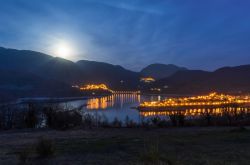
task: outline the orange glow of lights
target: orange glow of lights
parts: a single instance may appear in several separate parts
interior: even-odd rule
[[[222,106],[235,104],[235,105],[247,103],[250,103],[250,100],[248,96],[236,96],[213,93],[209,93],[211,94],[200,96],[191,97],[179,98],[171,98],[161,101],[148,102],[144,102],[141,104],[140,104],[139,108],[145,108],[149,107],[153,108],[170,107],[181,107],[204,106]]]
[[[90,90],[100,90],[111,91],[112,93],[112,90],[108,88],[105,84],[90,84],[86,85],[84,87],[80,87],[80,90],[87,90],[85,91]]]
[[[141,78],[141,81],[145,83],[148,83],[155,82],[155,79],[151,77],[143,77],[145,78]]]

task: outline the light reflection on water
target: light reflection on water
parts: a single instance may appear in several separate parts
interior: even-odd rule
[[[113,109],[113,108],[117,109],[121,109],[126,108],[126,105],[133,105],[135,102],[137,106],[138,105],[139,105],[141,99],[139,98],[141,97],[140,95],[130,94],[120,94],[116,95],[106,96],[105,97],[89,99],[87,101],[87,105],[86,109],[89,110],[96,110],[109,109]]]
[[[129,119],[134,121],[135,122],[140,122],[141,118],[139,111],[134,107],[137,107],[141,102],[148,101],[157,101],[157,100],[166,98],[167,97],[157,96],[149,96],[134,94],[112,94],[114,95],[99,97],[93,98],[85,100],[70,101],[70,102],[63,103],[60,105],[66,106],[64,105],[75,107],[79,107],[84,104],[86,104],[87,105],[82,108],[82,112],[91,114],[94,116],[98,115],[99,116],[107,118],[109,122],[111,122],[116,118],[121,121],[125,121],[126,117],[129,117]]]
[[[87,102],[84,102],[88,105],[82,109],[84,113],[88,113],[93,115],[93,116],[97,115],[102,117],[103,115],[107,118],[109,122],[111,122],[116,118],[121,121],[125,121],[127,116],[129,119],[139,123],[140,122],[142,117],[143,117],[140,113],[135,107],[139,106],[139,104],[145,101],[159,101],[166,98],[166,96],[150,95],[127,94],[114,94],[114,95],[92,98],[85,101]],[[77,103],[77,100],[76,102],[72,102],[73,104]],[[79,105],[79,100],[78,103]]]
[[[172,110],[154,111],[144,111],[140,112],[140,115],[145,117],[160,116],[167,116],[176,114],[180,114],[185,116],[194,117],[198,117],[203,116],[208,114],[212,115],[216,115],[221,116],[227,113],[228,114],[235,114],[246,113],[250,113],[250,108],[248,107],[224,107],[226,108],[221,108],[203,109],[195,109],[177,110]]]
[[[111,122],[116,118],[121,121],[125,121],[127,115],[131,121],[132,120],[136,122],[140,122],[142,118],[149,118],[157,116],[164,118],[169,119],[169,115],[176,114],[181,114],[186,116],[189,118],[196,118],[208,114],[206,113],[212,114],[221,115],[226,112],[231,113],[242,113],[240,112],[248,113],[250,112],[250,108],[236,108],[230,107],[220,108],[206,109],[202,109],[196,108],[198,109],[178,110],[173,110],[151,111],[145,111],[139,112],[136,108],[141,102],[148,101],[159,101],[167,98],[167,96],[155,96],[157,95],[151,96],[147,95],[127,94],[117,94],[113,95],[101,97],[98,97],[85,100],[75,101],[68,102],[67,104],[72,105],[75,107],[79,106],[83,103],[87,105],[82,108],[83,113],[88,113],[93,115],[104,116]]]
[[[138,110],[134,109],[131,108],[139,105],[141,101],[141,95],[133,94],[114,94],[116,95],[107,96],[99,98],[95,98],[89,99],[86,102],[87,106],[83,108],[83,111],[94,115],[98,114],[100,116],[105,116],[110,122],[114,120],[116,118],[121,121],[125,120],[127,116],[132,120],[137,122],[141,119],[139,119],[139,114]]]

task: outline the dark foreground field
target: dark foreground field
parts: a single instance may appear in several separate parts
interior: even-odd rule
[[[244,164],[248,165],[250,161],[250,133],[249,128],[245,129],[233,128],[228,127],[226,128],[182,128],[152,129],[148,130],[144,129],[120,129],[108,128],[104,129],[82,130],[61,131],[47,130],[31,131],[33,130],[21,131],[4,131],[0,132],[0,164],[48,164],[66,165],[77,164],[81,165],[88,164],[108,164],[106,165],[115,164],[184,164],[220,164],[218,165],[230,164],[234,165],[239,164]],[[38,142],[41,137],[52,143],[52,149],[53,153],[48,154],[49,156],[41,157],[37,151]]]

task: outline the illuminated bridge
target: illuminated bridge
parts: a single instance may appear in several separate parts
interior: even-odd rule
[[[138,91],[112,91],[112,94],[139,94],[142,92]]]

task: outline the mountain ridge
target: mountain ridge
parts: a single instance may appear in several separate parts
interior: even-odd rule
[[[70,96],[74,93],[78,93],[72,90],[71,86],[77,84],[81,85],[89,83],[104,83],[114,90],[140,90],[148,92],[152,88],[161,88],[163,93],[202,93],[214,91],[229,92],[250,92],[249,83],[250,85],[250,65],[243,65],[232,67],[223,67],[210,72],[201,70],[189,70],[185,67],[181,67],[171,64],[161,64],[157,63],[149,65],[144,68],[139,72],[135,72],[127,69],[119,65],[115,65],[103,62],[84,60],[80,60],[76,62],[61,58],[34,51],[24,50],[8,49],[0,47],[0,88],[1,98],[4,92],[5,95],[28,96],[44,96],[48,95],[53,96],[53,92],[60,96],[68,94]],[[150,84],[146,84],[140,81],[141,78],[146,76],[156,76],[156,81]],[[144,73],[147,68],[151,68],[149,72]]]
[[[168,77],[172,75],[178,71],[183,70],[187,70],[187,68],[177,66],[173,64],[167,64],[157,63],[153,63],[155,64],[151,64],[147,66],[140,71],[140,74],[145,77],[151,77],[157,80]]]
[[[199,70],[180,71],[169,77],[160,80],[151,85],[151,87],[163,88],[165,86],[169,87],[163,90],[163,92],[170,93],[207,93],[213,91],[221,92],[226,93],[250,93],[250,65],[240,65],[242,66],[228,67],[223,67],[211,72]]]

